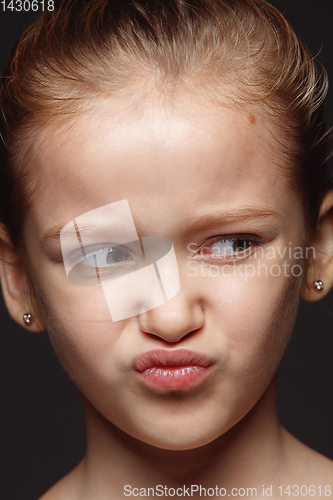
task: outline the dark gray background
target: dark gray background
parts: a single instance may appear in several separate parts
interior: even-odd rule
[[[39,334],[29,333],[11,320],[0,297],[1,324],[0,343],[0,391],[1,396],[0,423],[0,500],[35,500],[54,483],[78,463],[85,450],[84,424],[77,390],[62,369],[53,352],[46,333]],[[316,304],[302,303],[293,337],[283,360],[280,371],[278,405],[280,419],[286,428],[305,443],[333,459],[333,434],[332,430],[333,414],[333,292]],[[319,59],[323,61],[329,74],[333,76],[332,0],[275,0],[270,2],[283,13],[306,42],[315,55],[320,51]],[[2,12],[0,2],[0,64],[3,65],[11,44],[30,23],[35,16],[25,13]],[[327,113],[329,125],[333,124],[333,99],[331,91],[327,100]]]

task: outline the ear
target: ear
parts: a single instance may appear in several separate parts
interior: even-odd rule
[[[46,328],[41,312],[36,300],[22,259],[12,244],[7,230],[3,224],[0,224],[0,273],[2,292],[8,310],[13,319],[19,324],[30,331],[39,332],[44,331]],[[29,312],[32,316],[32,321],[27,325],[24,321],[22,316]]]
[[[313,255],[309,259],[305,276],[300,295],[303,299],[311,302],[319,300],[329,292],[333,285],[333,191],[329,191],[325,196],[320,210],[317,229],[312,238],[311,245],[314,249]],[[319,291],[315,288],[315,282],[319,280],[325,284],[323,290]]]

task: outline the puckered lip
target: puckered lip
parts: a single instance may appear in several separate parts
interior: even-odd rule
[[[139,372],[143,372],[152,368],[159,367],[182,367],[189,366],[208,367],[214,364],[214,360],[202,353],[182,348],[176,349],[157,349],[145,352],[136,356],[133,360],[132,364],[134,369]]]

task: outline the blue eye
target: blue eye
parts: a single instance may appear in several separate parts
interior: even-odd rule
[[[223,258],[234,257],[241,257],[248,253],[251,249],[255,240],[249,237],[222,237],[209,244],[207,243],[199,250],[199,254],[209,256],[218,259],[219,257]]]
[[[101,248],[95,251],[91,251],[84,256],[81,263],[87,266],[98,267],[105,267],[119,264],[120,263],[128,261],[132,259],[131,255],[122,247],[117,246],[113,248]]]
[[[87,284],[96,284],[113,279],[136,270],[142,268],[144,264],[139,240],[138,241],[126,243],[126,246],[109,243],[104,243],[88,247],[81,248],[74,251],[67,257],[66,261],[74,263],[68,274],[68,278],[74,283]]]
[[[243,238],[223,238],[216,241],[210,246],[210,250],[212,254],[234,255],[240,254],[244,252],[250,248],[254,241],[249,239]]]

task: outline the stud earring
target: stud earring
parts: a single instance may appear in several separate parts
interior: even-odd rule
[[[25,324],[30,325],[32,323],[33,319],[31,314],[29,313],[25,313],[23,316],[23,320]]]
[[[324,285],[323,281],[319,280],[317,280],[314,284],[315,287],[318,292],[319,290],[319,292],[323,290],[324,289]]]

